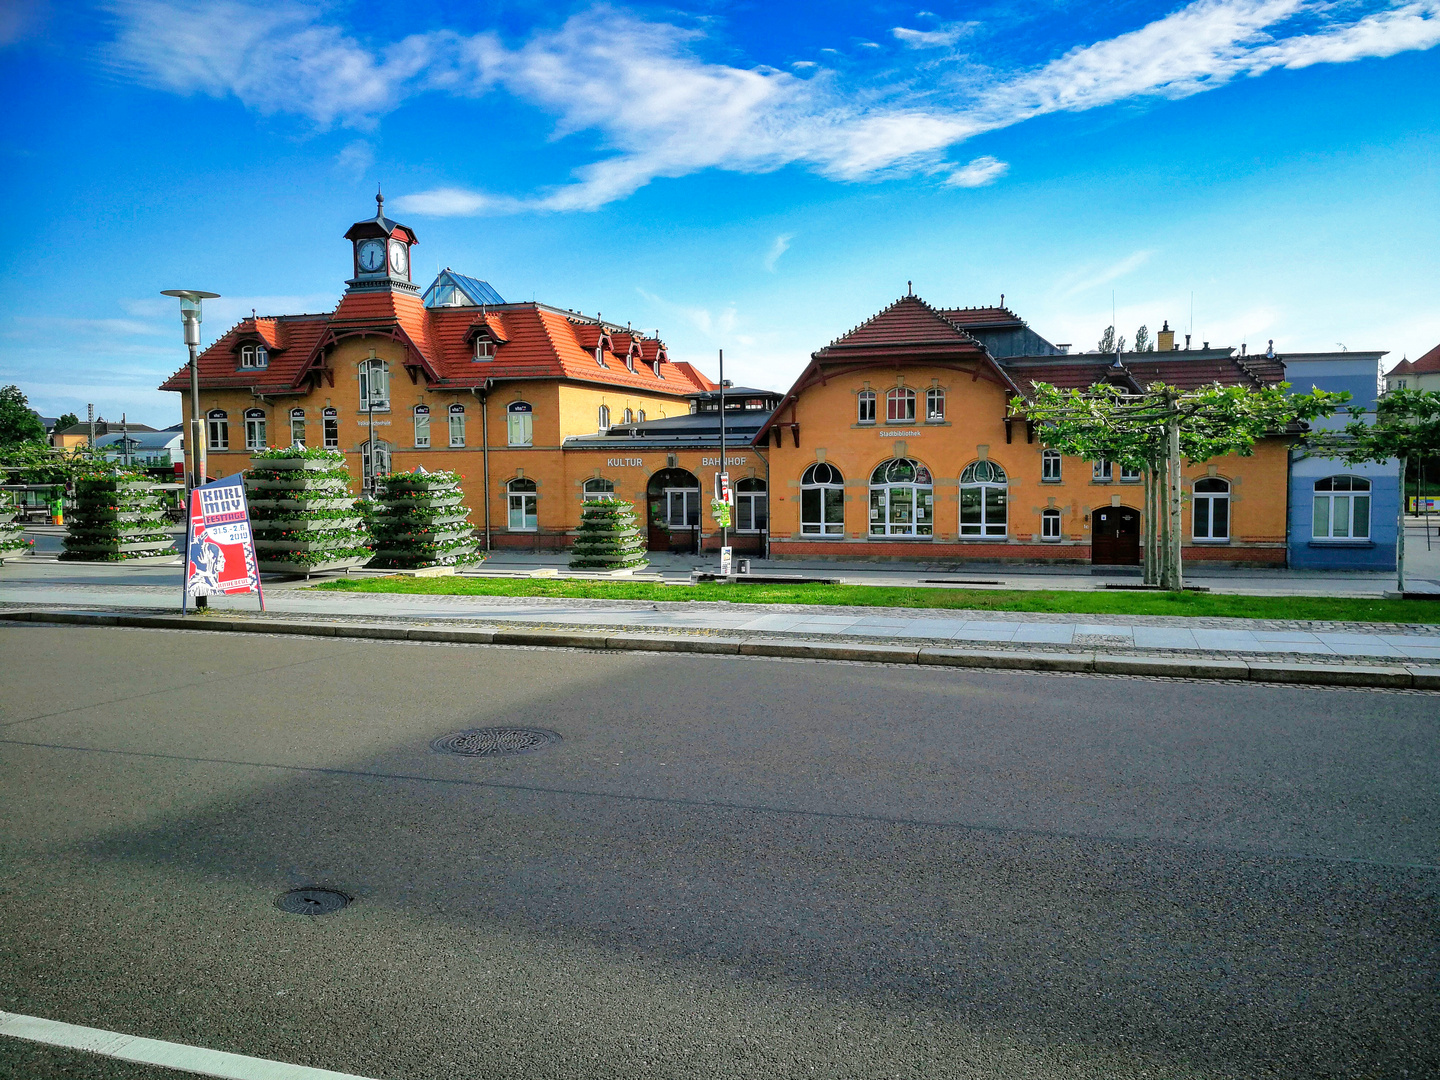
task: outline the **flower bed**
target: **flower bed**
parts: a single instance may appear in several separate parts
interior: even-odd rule
[[[417,569],[432,566],[462,566],[479,562],[486,556],[478,550],[473,529],[468,526],[469,509],[462,505],[458,474],[450,472],[388,474],[377,478],[380,505],[371,518],[370,525],[375,538],[376,556],[371,567],[398,569]]]
[[[577,537],[572,548],[571,569],[633,570],[647,565],[644,540],[638,527],[633,504],[622,500],[608,499],[585,503]]]
[[[81,478],[76,483],[76,507],[67,518],[68,529],[60,559],[70,561],[119,561],[138,558],[149,558],[175,554],[174,543],[161,516],[160,502],[154,484],[117,475]]]
[[[253,455],[245,481],[251,511],[259,566],[262,572],[311,574],[362,566],[372,557],[372,542],[359,505],[350,497],[350,478],[342,452],[290,448]]]

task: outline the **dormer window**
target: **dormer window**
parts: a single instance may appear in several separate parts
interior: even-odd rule
[[[268,351],[263,344],[250,343],[242,346],[240,350],[240,360],[239,365],[241,369],[262,369],[268,367]]]
[[[484,361],[493,359],[495,354],[495,343],[487,337],[483,336],[477,336],[475,343],[474,359],[477,361]]]

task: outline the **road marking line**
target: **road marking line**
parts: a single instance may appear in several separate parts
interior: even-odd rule
[[[0,1011],[0,1034],[24,1040],[85,1051],[113,1058],[232,1080],[368,1080],[355,1075],[124,1034],[24,1015]]]

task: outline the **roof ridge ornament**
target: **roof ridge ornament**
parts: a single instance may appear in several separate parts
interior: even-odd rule
[[[377,184],[377,193],[376,197],[377,207],[376,221],[381,222],[385,220],[383,211],[384,201],[384,197],[380,185]]]

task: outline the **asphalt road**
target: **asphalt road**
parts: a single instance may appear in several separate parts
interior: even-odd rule
[[[1440,1073],[1440,696],[819,663],[6,625],[0,644],[0,1009],[391,1080],[464,1077],[1421,1077]],[[455,729],[493,724],[551,727],[564,742],[531,756],[477,760],[434,754],[429,741]],[[167,1074],[0,1039],[0,1075],[146,1079]],[[340,914],[308,918],[279,911],[276,895],[307,884],[334,887],[356,899]]]

